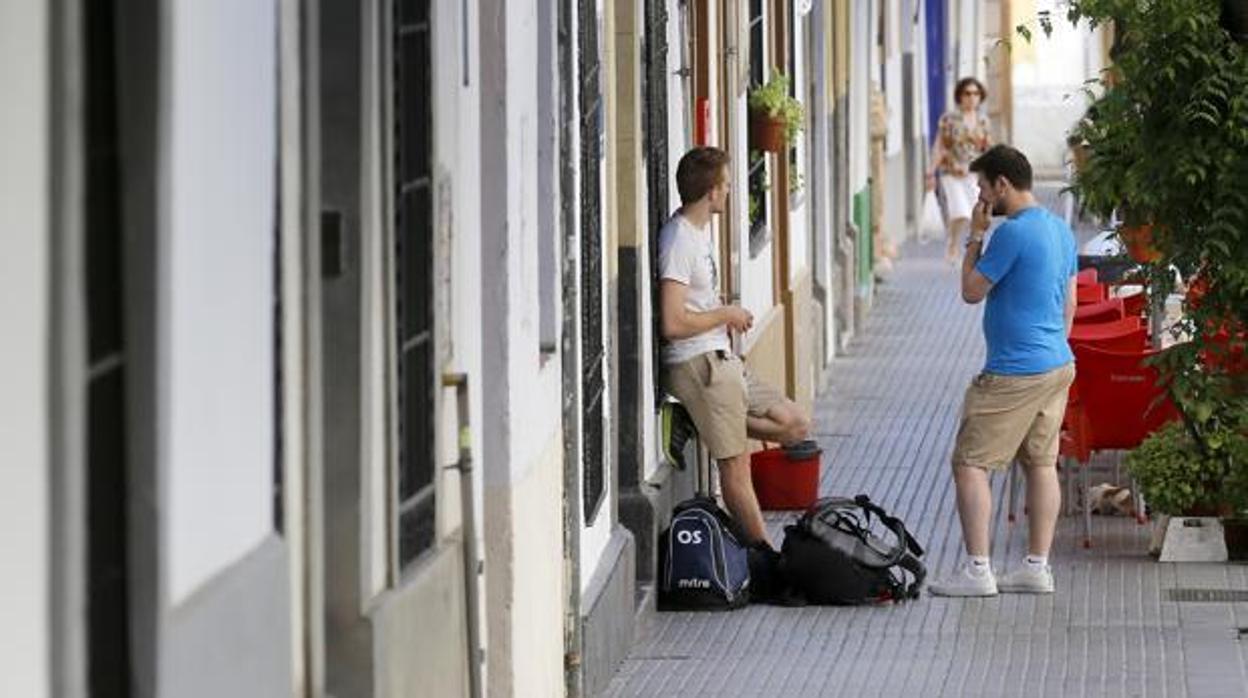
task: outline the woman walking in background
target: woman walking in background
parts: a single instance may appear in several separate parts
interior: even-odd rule
[[[957,108],[946,113],[939,119],[926,181],[928,191],[935,189],[937,172],[941,174],[940,181],[946,207],[947,248],[946,260],[955,264],[958,259],[958,242],[968,229],[973,208],[978,199],[978,188],[975,177],[968,172],[969,164],[989,148],[989,121],[980,111],[980,106],[986,98],[986,92],[982,84],[975,77],[964,77],[958,81],[953,94]]]

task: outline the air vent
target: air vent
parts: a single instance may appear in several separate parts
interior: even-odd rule
[[[1166,590],[1168,600],[1179,602],[1230,603],[1248,603],[1248,590],[1242,589],[1213,589],[1191,588],[1172,588]]]

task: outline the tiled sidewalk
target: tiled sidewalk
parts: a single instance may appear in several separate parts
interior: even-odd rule
[[[1169,588],[1248,589],[1248,566],[1217,564],[1160,564],[1147,556],[1148,529],[1127,518],[1095,517],[1092,550],[1079,548],[1080,518],[1063,517],[1052,558],[1059,591],[1050,597],[1005,595],[992,599],[945,599],[928,596],[904,605],[864,608],[753,606],[733,613],[654,613],[607,692],[610,696],[1248,696],[1248,604],[1169,601]],[[837,360],[816,410],[817,437],[825,449],[822,493],[867,494],[904,519],[928,551],[925,560],[933,577],[947,570],[959,559],[961,547],[948,462],[963,389],[984,361],[978,309],[963,305],[957,293],[957,274],[940,260],[940,244],[910,245],[891,280],[880,287],[873,316],[847,356]],[[1004,513],[1004,478],[997,477],[993,565],[1014,564],[1024,551],[1025,519],[1010,527]],[[774,541],[791,515],[768,515]]]

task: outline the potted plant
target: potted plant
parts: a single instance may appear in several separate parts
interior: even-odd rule
[[[1161,254],[1155,242],[1153,225],[1148,223],[1133,225],[1124,224],[1119,228],[1118,232],[1128,256],[1136,262],[1144,264],[1156,262],[1161,259]]]
[[[1086,92],[1092,104],[1070,135],[1087,146],[1087,160],[1076,173],[1072,188],[1089,213],[1108,219],[1123,202],[1129,202],[1128,222],[1152,224],[1147,236],[1153,244],[1144,267],[1150,296],[1164,298],[1176,289],[1175,270],[1187,280],[1199,272],[1204,284],[1199,303],[1185,303],[1183,317],[1168,331],[1190,339],[1159,355],[1156,363],[1185,419],[1180,432],[1173,426],[1154,435],[1130,457],[1145,481],[1154,475],[1151,500],[1155,507],[1172,508],[1195,496],[1211,472],[1219,473],[1216,487],[1231,508],[1243,512],[1248,499],[1237,483],[1248,481],[1248,460],[1242,443],[1248,430],[1248,392],[1239,363],[1226,360],[1228,343],[1242,348],[1240,329],[1248,326],[1248,202],[1248,79],[1248,50],[1224,25],[1223,0],[1172,0],[1142,3],[1133,0],[1065,0],[1062,13],[1070,22],[1114,28],[1113,63]],[[1186,467],[1162,469],[1163,461],[1179,458],[1187,447]],[[1038,25],[1047,33],[1051,30],[1053,12],[1041,12]],[[1124,231],[1124,242],[1144,243],[1142,231]],[[1156,483],[1187,481],[1189,489],[1167,487]]]
[[[789,78],[777,70],[767,83],[750,91],[748,101],[751,117],[750,137],[751,148],[768,152],[784,152],[800,131],[804,120],[804,109],[801,103],[790,94]]]
[[[1220,505],[1220,489],[1226,477],[1225,463],[1210,457],[1202,456],[1186,426],[1178,422],[1169,424],[1155,432],[1139,446],[1128,453],[1125,459],[1127,467],[1151,512],[1176,516],[1203,515],[1216,515],[1225,508]]]

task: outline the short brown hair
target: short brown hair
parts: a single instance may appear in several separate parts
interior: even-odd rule
[[[692,204],[704,198],[720,181],[721,173],[730,160],[728,154],[720,148],[709,146],[701,146],[693,149],[686,153],[679,162],[676,174],[677,188],[683,204]]]
[[[954,99],[955,103],[960,102],[962,96],[966,89],[972,86],[977,87],[980,93],[980,104],[986,103],[988,95],[984,86],[976,77],[964,77],[957,82],[954,92]]]
[[[1030,191],[1033,184],[1033,173],[1029,161],[1021,151],[1003,144],[998,144],[989,149],[970,164],[969,172],[982,174],[990,182],[996,182],[997,178],[1005,177],[1017,191]]]

